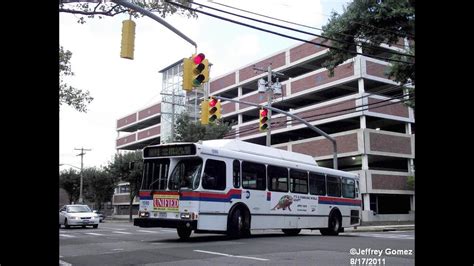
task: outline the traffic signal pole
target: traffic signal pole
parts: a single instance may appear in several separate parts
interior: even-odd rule
[[[333,146],[333,163],[334,169],[338,169],[337,158],[337,145],[336,140],[323,131],[311,124],[305,120],[296,116],[296,115],[290,113],[274,107],[269,106],[265,106],[258,104],[250,102],[232,99],[219,96],[213,96],[214,98],[233,102],[242,103],[247,105],[254,106],[262,108],[266,108],[270,111],[271,110],[288,116],[301,122],[307,126],[314,131],[325,137],[330,141],[332,142]],[[268,137],[267,140],[268,142]]]

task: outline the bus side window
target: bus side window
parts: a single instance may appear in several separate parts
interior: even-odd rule
[[[359,181],[356,181],[355,186],[355,197],[358,198],[359,196]]]
[[[330,196],[340,197],[341,195],[341,182],[340,177],[334,176],[329,176],[328,174],[327,179],[327,195]]]
[[[290,169],[290,191],[296,193],[300,193],[307,194],[308,192],[308,173],[305,171],[298,170],[294,169]]]
[[[242,187],[244,188],[262,190],[266,190],[266,168],[264,164],[242,161],[242,176],[243,178],[242,183]]]
[[[287,168],[268,165],[267,169],[268,181],[268,190],[273,191],[288,192],[288,170]]]
[[[310,194],[315,195],[326,195],[326,181],[325,176],[324,174],[314,173],[310,172],[309,176]]]
[[[224,190],[226,187],[226,165],[224,161],[219,161],[217,160],[207,159],[205,167],[202,181],[202,185],[204,189],[220,190]]]
[[[352,179],[347,178],[343,178],[342,181],[342,193],[343,197],[348,198],[354,198],[355,196],[355,181]]]
[[[234,160],[233,163],[233,184],[234,188],[240,188],[240,175],[241,171],[240,166],[240,161],[238,160]]]

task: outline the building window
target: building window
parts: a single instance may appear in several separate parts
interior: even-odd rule
[[[129,185],[122,185],[120,186],[119,187],[119,193],[128,193],[130,192],[130,188]]]

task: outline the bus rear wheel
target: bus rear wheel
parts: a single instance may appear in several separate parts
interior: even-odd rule
[[[290,236],[294,236],[298,235],[301,231],[301,229],[282,229],[283,233],[286,235]]]
[[[328,228],[324,228],[320,229],[321,234],[323,235],[327,235],[336,236],[338,235],[341,228],[341,218],[339,214],[340,213],[335,212],[330,215],[328,222]]]
[[[180,239],[183,240],[188,240],[192,232],[192,229],[187,227],[183,225],[179,225],[177,228],[177,232]]]

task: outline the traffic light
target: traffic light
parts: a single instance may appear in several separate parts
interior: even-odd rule
[[[209,79],[209,64],[207,59],[205,59],[205,55],[202,53],[198,53],[200,54],[195,55],[192,57],[192,61],[194,64],[192,68],[192,83],[194,87],[199,87],[203,83],[208,81]]]
[[[268,109],[262,108],[261,108],[259,112],[259,130],[261,131],[265,131],[268,129],[269,123],[269,119],[268,115],[269,115]]]
[[[135,31],[135,27],[136,25],[134,21],[130,20],[124,20],[122,23],[122,30],[121,51],[121,55],[120,53],[121,58],[124,58],[133,60],[134,56],[134,49]]]
[[[216,120],[221,118],[221,102],[215,98],[214,97],[210,97],[208,105],[209,109],[208,110],[208,117],[209,122],[215,122]]]
[[[198,53],[200,54],[194,55],[188,59],[183,59],[183,88],[188,91],[191,91],[193,87],[200,87],[204,83],[209,81],[209,63],[207,59],[205,59],[205,55],[202,53]]]
[[[202,100],[200,108],[201,108],[200,115],[200,121],[202,125],[207,125],[209,122],[209,100],[205,99],[203,100]]]

